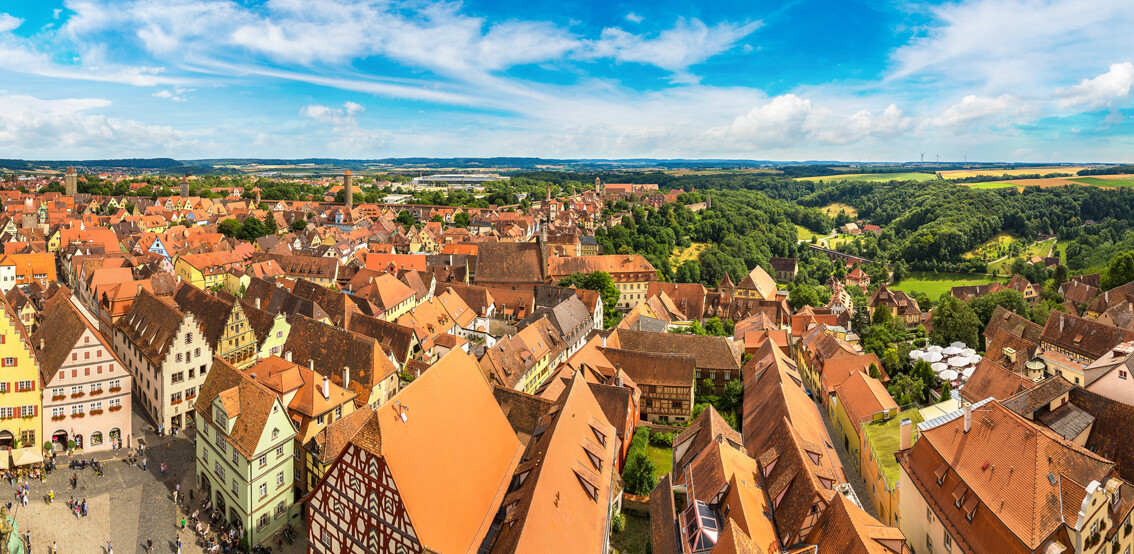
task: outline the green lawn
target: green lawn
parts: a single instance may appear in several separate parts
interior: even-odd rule
[[[1066,247],[1073,241],[1065,241],[1067,240],[1057,242],[1055,248],[1062,263],[1066,263]]]
[[[1134,178],[1122,179],[1105,179],[1094,177],[1075,177],[1068,180],[1084,184],[1106,187],[1119,187],[1134,186]]]
[[[623,512],[626,517],[626,527],[621,533],[612,533],[611,546],[622,554],[644,554],[648,551],[651,541],[650,521],[648,517],[641,516],[628,512]]]
[[[659,478],[672,470],[672,449],[667,447],[661,447],[650,445],[647,450],[647,455],[650,460],[655,466],[655,473]]]
[[[935,301],[943,294],[947,294],[953,286],[960,286],[986,284],[993,281],[993,277],[985,274],[969,273],[936,273],[921,271],[911,271],[908,276],[897,285],[891,288],[909,293],[922,292]]]
[[[796,225],[798,239],[810,241],[813,237],[820,237],[825,236],[813,232],[806,228],[798,225]]]
[[[797,178],[798,180],[827,181],[855,181],[878,182],[886,182],[894,180],[899,181],[922,181],[935,180],[938,178],[936,174],[911,172],[909,173],[876,173],[854,174],[822,176]]]

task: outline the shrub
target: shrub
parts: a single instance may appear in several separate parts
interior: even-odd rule
[[[656,433],[649,436],[649,444],[656,446],[672,447],[676,433],[672,432],[668,433]]]
[[[626,521],[626,516],[620,512],[615,514],[612,521],[612,528],[615,533],[620,533],[625,529]]]

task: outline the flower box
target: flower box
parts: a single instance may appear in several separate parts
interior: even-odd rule
[[[122,409],[122,406],[111,406],[107,409],[111,412],[114,412],[118,411]]]
[[[65,419],[67,415],[60,415],[58,416],[52,416],[51,420],[54,421],[60,421]]]
[[[79,398],[85,396],[85,393],[81,392],[77,393],[75,393],[71,394],[71,398]]]
[[[183,402],[183,400],[177,400],[171,402],[171,405],[177,405]]]
[[[72,414],[71,417],[74,418],[80,418],[84,417],[85,414],[83,413],[79,413],[75,414]]]
[[[120,387],[110,387],[109,390],[109,392],[113,393],[121,391],[123,389]]]
[[[91,396],[99,395],[103,394],[103,390],[99,389],[97,390],[92,390],[90,393]]]
[[[59,395],[57,396],[53,396],[50,398],[54,401],[58,401],[66,399],[66,395]]]
[[[97,409],[89,411],[91,412],[88,413],[93,416],[102,414],[103,412],[103,410]]]

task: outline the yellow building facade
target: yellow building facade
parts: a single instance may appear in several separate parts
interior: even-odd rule
[[[44,442],[38,431],[42,429],[41,409],[42,403],[42,389],[38,363],[34,355],[25,329],[7,303],[0,301],[0,448],[36,447]]]

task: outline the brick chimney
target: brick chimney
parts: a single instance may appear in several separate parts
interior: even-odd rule
[[[349,366],[344,366],[342,372],[343,389],[347,389],[350,381],[350,370]]]
[[[964,432],[966,433],[970,431],[972,423],[972,404],[966,403],[963,409],[964,417]]]
[[[903,418],[900,422],[900,450],[904,450],[909,449],[912,445],[912,421],[908,418]]]
[[[329,399],[329,391],[330,393],[329,384],[330,384],[328,376],[323,376],[322,385],[322,393],[325,399]]]

